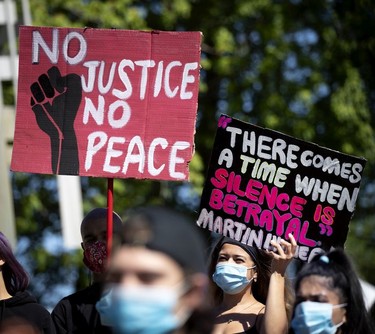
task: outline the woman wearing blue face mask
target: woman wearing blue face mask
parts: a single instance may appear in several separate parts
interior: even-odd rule
[[[296,281],[296,300],[293,317],[291,324],[291,333],[298,334],[355,334],[374,333],[374,329],[371,329],[370,322],[367,313],[359,280],[349,259],[343,250],[337,249],[323,255],[319,255],[314,258],[312,262],[305,265],[298,274]]]
[[[288,305],[291,309],[291,293],[285,275],[286,269],[296,251],[296,241],[290,234],[290,242],[283,240],[278,243],[271,241],[275,251],[267,251],[245,245],[227,237],[221,237],[213,248],[209,270],[209,276],[212,277],[211,292],[216,312],[214,334],[253,333],[288,333]]]

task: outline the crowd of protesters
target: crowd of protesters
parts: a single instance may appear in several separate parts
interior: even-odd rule
[[[6,237],[0,232],[0,333],[54,333],[177,334],[238,334],[242,333],[283,334],[358,334],[375,333],[371,323],[370,314],[366,309],[359,279],[348,255],[341,248],[317,255],[310,263],[305,263],[292,280],[287,277],[287,268],[293,259],[297,245],[293,235],[289,235],[289,240],[272,241],[272,250],[259,249],[220,235],[212,235],[208,241],[191,218],[167,207],[148,206],[133,209],[127,212],[124,223],[117,213],[113,212],[113,245],[108,259],[107,254],[107,208],[97,208],[89,212],[82,221],[81,228],[83,261],[92,274],[92,284],[86,288],[64,298],[56,305],[51,314],[28,292],[29,276],[17,260]]]

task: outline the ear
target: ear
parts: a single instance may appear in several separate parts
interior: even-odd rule
[[[5,261],[1,259],[0,260],[0,266],[3,266],[5,263]]]
[[[189,284],[187,292],[180,298],[180,305],[188,308],[192,310],[199,308],[203,304],[206,299],[206,295],[208,284],[208,279],[206,275],[202,273],[195,273],[189,277]]]
[[[345,308],[345,313],[343,317],[343,320],[342,320],[345,324],[347,321],[347,313]]]

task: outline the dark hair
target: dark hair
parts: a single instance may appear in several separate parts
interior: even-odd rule
[[[296,291],[298,291],[301,283],[304,278],[313,275],[322,276],[328,278],[329,288],[338,292],[340,299],[340,303],[346,303],[346,315],[347,321],[340,327],[345,334],[352,334],[371,333],[371,325],[365,305],[361,286],[353,265],[350,259],[342,249],[336,249],[324,254],[316,255],[311,262],[304,265],[297,276],[295,284]]]
[[[3,275],[5,286],[9,294],[13,296],[16,292],[20,291],[24,291],[27,287],[29,283],[29,279],[28,275],[22,266],[17,260],[12,251],[11,245],[5,236],[1,231],[0,234],[0,257],[5,263],[0,267]]]
[[[184,214],[176,210],[162,206],[146,206],[134,208],[128,211],[122,234],[122,243],[126,245],[136,246],[140,246],[166,254],[178,263],[186,273],[206,273],[205,250],[206,246],[202,234],[202,230],[190,219]]]
[[[219,305],[223,299],[223,291],[213,282],[212,277],[216,267],[220,250],[225,243],[229,243],[240,247],[248,253],[256,265],[257,276],[257,280],[252,283],[252,292],[256,300],[265,305],[266,303],[269,287],[270,279],[272,272],[272,263],[273,259],[272,256],[262,249],[244,244],[228,237],[220,236],[213,243],[208,270],[210,281],[210,294],[212,297],[212,303],[215,305]],[[285,307],[288,319],[291,317],[294,298],[293,290],[289,279],[285,277],[284,295],[285,297]]]
[[[257,248],[246,245],[224,236],[218,238],[212,249],[208,271],[209,277],[211,278],[210,283],[210,288],[213,298],[214,305],[217,305],[221,303],[223,298],[223,291],[211,280],[217,263],[220,250],[225,243],[228,243],[236,245],[240,247],[248,253],[256,265],[257,281],[252,283],[252,292],[258,301],[264,304],[266,303],[268,289],[271,273],[271,266],[272,260],[271,256],[264,251]]]

